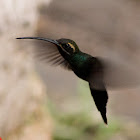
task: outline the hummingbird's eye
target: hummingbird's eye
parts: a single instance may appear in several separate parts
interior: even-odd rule
[[[68,48],[71,48],[69,44],[66,44],[67,49]]]

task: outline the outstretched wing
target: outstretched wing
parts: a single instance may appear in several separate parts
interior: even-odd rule
[[[89,82],[89,84],[91,93],[93,98],[98,110],[99,110],[103,119],[105,123],[106,124],[107,124],[106,109],[108,99],[108,95],[106,89],[102,90],[98,90],[93,87],[92,86]]]
[[[59,50],[58,46],[59,48],[58,42],[55,40],[50,39],[46,38],[38,37],[20,37],[15,39],[31,39],[33,40],[35,44],[33,50],[34,53],[33,53],[35,57],[36,58],[41,61],[44,62],[49,62],[53,65],[60,65],[64,67],[64,68],[71,69],[71,68],[68,62],[64,59],[62,55],[60,54]]]
[[[120,52],[108,50],[105,50],[99,58],[98,56],[98,59],[102,64],[104,68],[104,82],[107,88],[112,89],[127,88],[139,87],[140,83],[140,72],[139,74],[140,64],[136,57],[132,59],[131,56],[128,56]],[[133,54],[132,55],[133,57]]]
[[[49,63],[56,66],[60,65],[61,66],[69,70],[71,70],[69,63],[65,60],[59,52],[58,47],[57,45],[47,42],[37,41],[34,43],[36,43],[34,47],[33,46],[33,50],[35,58],[36,58],[40,61],[44,63]]]

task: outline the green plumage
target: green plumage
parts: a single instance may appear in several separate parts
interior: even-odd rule
[[[91,56],[91,55],[81,52],[78,47],[76,43],[72,40],[68,39],[64,39],[54,40],[45,38],[35,37],[23,37],[21,38],[16,38],[19,39],[34,39],[46,41],[46,44],[42,47],[38,46],[37,48],[36,46],[35,52],[39,59],[44,61],[48,60],[48,62],[52,62],[52,64],[62,65],[64,67],[68,69],[73,71],[78,77],[89,82],[89,86],[91,91],[92,96],[94,100],[98,110],[99,110],[104,121],[107,125],[106,110],[106,106],[108,98],[107,92],[103,81],[104,71],[102,63],[98,60],[99,59]],[[49,45],[48,43],[49,41]]]
[[[86,80],[88,75],[89,75],[90,70],[91,66],[92,57],[91,56],[81,52],[80,50],[79,52],[73,55],[68,61],[70,65],[72,70],[73,70],[76,75],[84,80]]]

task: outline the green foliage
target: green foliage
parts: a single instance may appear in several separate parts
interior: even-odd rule
[[[53,116],[54,120],[55,127],[53,135],[53,140],[94,140],[92,139],[101,140],[107,140],[112,137],[112,135],[120,131],[120,127],[118,123],[116,122],[110,122],[109,126],[108,127],[102,122],[97,123],[96,121],[97,120],[93,118],[93,112],[89,111],[88,108],[92,103],[93,106],[93,101],[90,95],[89,89],[87,83],[80,81],[79,84],[78,88],[79,98],[81,99],[83,108],[79,112],[75,113],[66,113],[58,111],[54,105],[55,104],[49,103],[50,110]]]
[[[56,128],[54,132],[54,140],[81,140],[88,139],[93,136],[96,131],[96,127],[92,125],[90,120],[88,116],[87,116],[83,113],[79,114],[75,114],[67,115],[69,114],[60,117],[60,119],[56,120]]]

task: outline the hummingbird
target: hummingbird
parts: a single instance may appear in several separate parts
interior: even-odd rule
[[[20,37],[15,39],[31,39],[40,40],[44,41],[45,45],[44,46],[34,47],[36,48],[35,52],[36,52],[38,58],[42,61],[49,62],[54,65],[59,65],[64,67],[65,69],[73,71],[78,77],[88,82],[89,84],[90,91],[96,106],[101,115],[103,120],[105,124],[108,124],[107,117],[106,112],[107,114],[107,109],[108,95],[106,87],[107,82],[106,82],[108,80],[110,85],[113,87],[117,86],[118,87],[123,85],[126,86],[131,85],[132,83],[136,84],[137,83],[132,81],[135,81],[131,79],[135,78],[136,80],[137,76],[133,77],[135,76],[130,77],[129,71],[127,73],[128,67],[124,65],[127,63],[125,62],[121,64],[120,62],[118,66],[120,68],[125,68],[122,66],[126,67],[126,71],[118,69],[121,74],[120,78],[117,74],[112,74],[112,66],[111,64],[111,69],[107,69],[109,72],[109,74],[106,73],[106,68],[102,60],[97,57],[93,57],[92,55],[82,52],[74,41],[70,39],[63,38],[56,40],[47,38],[39,37]],[[114,78],[108,78],[110,74]],[[115,66],[114,71],[118,70]],[[105,81],[105,79],[107,75],[107,80]],[[137,73],[135,72],[131,72],[132,73]],[[130,79],[128,81],[127,77],[128,78]],[[138,84],[139,82],[140,80],[138,80]]]
[[[100,111],[102,117],[105,124],[107,124],[106,109],[107,102],[108,100],[108,96],[107,92],[103,79],[104,74],[103,67],[103,66],[99,59],[83,52],[82,52],[74,41],[70,39],[66,39],[64,38],[56,40],[46,38],[38,37],[21,37],[15,39],[34,39],[39,40],[46,41],[53,44],[55,46],[51,46],[53,50],[53,52],[49,53],[47,53],[47,49],[49,48],[44,46],[41,51],[37,51],[38,54],[45,57],[42,59],[47,59],[53,64],[61,65],[62,66],[69,70],[73,71],[78,77],[88,82],[92,97],[93,97],[95,104],[97,107],[98,111]]]

